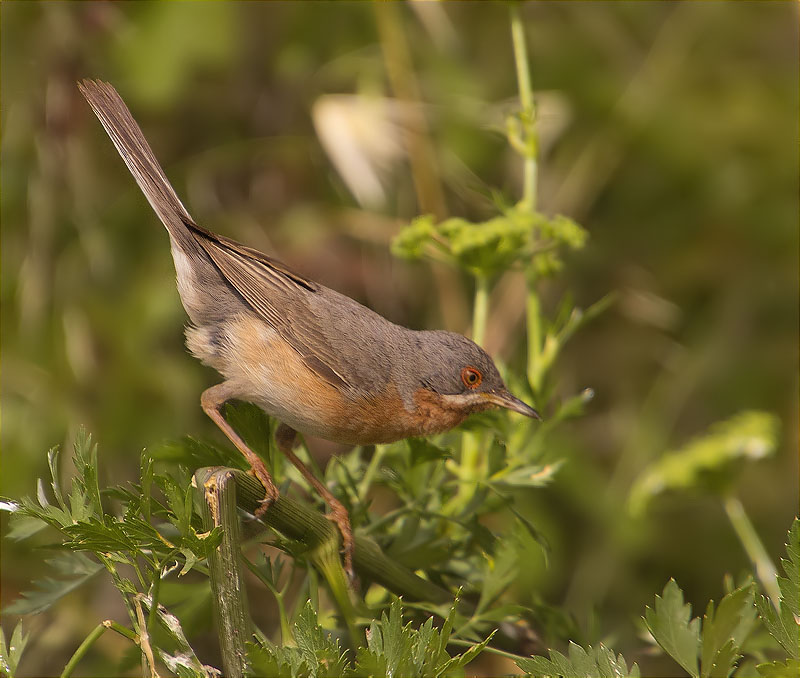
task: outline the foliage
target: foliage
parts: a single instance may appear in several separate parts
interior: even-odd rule
[[[724,532],[711,513],[693,522],[696,497],[659,497],[666,489],[710,491],[726,503],[739,496],[753,510],[765,544],[776,549],[795,487],[797,164],[785,139],[796,134],[796,22],[792,6],[515,4],[527,34],[538,92],[522,92],[521,107],[507,100],[519,72],[510,65],[506,7],[480,3],[394,7],[407,34],[407,58],[395,59],[371,5],[211,4],[196,6],[44,3],[3,5],[3,492],[18,497],[28,479],[44,473],[46,448],[65,436],[72,442],[82,421],[104,442],[102,474],[92,448],[77,438],[76,479],[68,490],[59,489],[56,450],[49,461],[51,485],[40,484],[36,499],[14,502],[3,569],[5,595],[33,577],[29,591],[4,608],[3,675],[14,673],[28,634],[4,625],[12,614],[45,612],[76,648],[80,624],[106,602],[97,598],[99,577],[111,577],[128,612],[128,625],[101,622],[72,659],[90,661],[88,649],[105,629],[132,642],[132,652],[118,663],[102,646],[92,646],[100,675],[134,670],[138,656],[165,673],[208,674],[191,647],[201,642],[210,616],[205,559],[220,533],[204,533],[191,509],[190,472],[203,464],[241,466],[241,456],[199,438],[152,444],[179,431],[209,431],[196,395],[209,381],[184,354],[177,328],[184,321],[175,295],[165,292],[172,273],[162,232],[75,97],[74,79],[104,76],[128,92],[135,111],[198,222],[271,252],[257,223],[274,239],[275,251],[306,272],[410,327],[444,326],[463,332],[470,312],[466,288],[474,286],[472,336],[506,363],[500,368],[511,390],[534,403],[546,415],[542,425],[499,412],[471,419],[459,431],[436,438],[354,451],[327,464],[324,480],[350,509],[357,530],[435,585],[462,592],[443,655],[420,656],[425,634],[444,633],[451,605],[396,600],[364,580],[358,627],[370,629],[370,641],[348,647],[353,636],[322,594],[304,544],[271,533],[268,542],[290,556],[259,553],[249,565],[279,609],[252,646],[253,658],[317,676],[344,667],[361,676],[397,665],[411,674],[476,656],[484,673],[507,672],[514,665],[537,676],[647,674],[653,647],[642,653],[628,619],[641,610],[641,598],[673,575],[693,596],[725,573],[747,570],[740,543],[707,535]],[[745,544],[757,583],[733,588],[700,619],[691,619],[686,596],[670,584],[647,612],[658,644],[705,675],[797,675],[796,523],[787,550],[779,599],[767,586],[770,558]],[[387,102],[388,133],[378,160],[384,203],[366,210],[326,166],[306,115],[329,92],[354,91],[353,100]],[[302,482],[270,443],[273,424],[254,408],[234,407],[226,414],[264,456],[286,494]],[[392,63],[406,63],[406,81],[418,83],[420,102],[391,89]],[[392,249],[404,259],[425,259],[432,267],[383,259],[396,217],[408,220]],[[430,145],[426,166],[433,172],[422,182],[404,141]],[[759,611],[750,634],[731,626],[731,610]],[[103,486],[102,478],[132,477],[137,452],[146,444],[137,483]],[[441,183],[439,204],[414,195]],[[681,443],[717,419],[724,422],[682,448]],[[772,457],[755,467],[753,451]]]
[[[631,488],[630,507],[634,513],[641,513],[653,497],[663,492],[701,487],[710,488],[721,485],[725,487],[731,484],[729,476],[736,467],[741,468],[745,459],[757,460],[774,454],[777,446],[778,421],[776,417],[766,412],[743,412],[726,421],[715,424],[709,433],[692,441],[680,450],[668,453],[647,469]]]
[[[570,642],[567,656],[555,650],[550,650],[550,658],[536,657],[518,660],[517,665],[529,674],[539,676],[558,676],[584,678],[607,678],[630,677],[635,678],[640,675],[638,667],[635,662],[629,669],[624,658],[620,655],[615,656],[613,652],[601,643],[596,649],[591,646],[585,649],[574,643]]]
[[[391,250],[395,255],[411,259],[419,258],[426,254],[434,259],[444,257],[476,276],[491,276],[510,269],[519,263],[531,268],[538,276],[553,275],[563,266],[557,248],[562,244],[574,249],[582,248],[587,237],[586,231],[573,221],[561,215],[551,219],[514,205],[502,214],[485,222],[471,223],[462,218],[449,218],[436,225],[430,215],[416,218],[394,238]]]
[[[463,668],[485,648],[493,633],[482,642],[472,645],[466,652],[451,657],[446,650],[456,613],[454,605],[441,630],[433,626],[432,616],[418,628],[412,628],[412,623],[403,624],[401,603],[396,599],[390,606],[388,614],[383,612],[379,620],[373,620],[367,631],[367,645],[359,648],[353,663],[330,634],[324,633],[317,623],[317,616],[310,603],[306,604],[293,626],[293,637],[297,646],[277,646],[271,643],[251,644],[248,656],[252,675],[273,676],[282,678],[336,676],[387,676],[432,677],[464,675]]]

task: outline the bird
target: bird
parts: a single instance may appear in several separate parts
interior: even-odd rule
[[[280,494],[263,460],[250,448],[223,416],[222,407],[230,399],[254,403],[279,422],[275,435],[277,447],[330,506],[327,517],[335,523],[341,535],[343,565],[352,582],[354,539],[347,509],[293,452],[299,433],[349,445],[372,445],[444,432],[460,424],[469,414],[500,407],[540,420],[539,412],[509,392],[490,355],[464,335],[442,330],[413,330],[394,323],[349,297],[301,275],[278,260],[198,225],[179,199],[135,119],[116,89],[106,81],[85,79],[77,85],[168,233],[180,299],[189,319],[185,332],[189,353],[221,374],[223,381],[204,390],[199,399],[203,410],[243,455],[266,493],[255,515],[261,517]]]

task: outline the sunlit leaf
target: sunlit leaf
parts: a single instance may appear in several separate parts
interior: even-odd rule
[[[669,490],[684,490],[694,488],[711,475],[729,471],[735,462],[760,459],[773,454],[776,448],[779,423],[776,417],[765,412],[750,411],[739,414],[726,421],[715,424],[707,434],[692,441],[682,448],[667,454],[645,471],[634,484],[630,494],[629,506],[634,515],[643,512],[653,497]]]
[[[699,676],[698,663],[698,656],[700,649],[700,622],[698,618],[691,619],[691,605],[684,603],[683,593],[674,580],[670,579],[666,585],[661,596],[656,595],[654,608],[647,607],[645,615],[646,626],[658,644],[692,676]]]

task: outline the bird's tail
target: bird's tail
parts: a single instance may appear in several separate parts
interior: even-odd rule
[[[94,81],[86,79],[78,84],[78,88],[95,113],[150,204],[167,229],[174,243],[181,244],[191,240],[192,236],[187,230],[185,223],[192,223],[192,219],[178,197],[163,171],[141,130],[121,97],[112,85],[98,80]]]

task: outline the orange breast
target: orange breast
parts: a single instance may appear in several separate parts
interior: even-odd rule
[[[391,442],[409,437],[429,435],[446,431],[462,422],[468,414],[462,410],[454,408],[436,394],[426,389],[421,388],[416,391],[413,398],[415,409],[409,413],[395,388],[391,387],[388,391],[375,398],[348,404],[340,417],[333,418],[330,422],[330,439],[349,444],[378,444]]]
[[[347,444],[378,444],[445,431],[459,424],[469,413],[448,404],[437,394],[421,387],[413,396],[414,410],[409,412],[394,385],[380,393],[357,398],[327,381],[309,367],[292,347],[260,319],[248,314],[241,314],[214,328],[190,329],[187,333],[187,344],[194,355],[219,371],[234,388],[237,398],[257,404],[269,414],[302,433]]]

